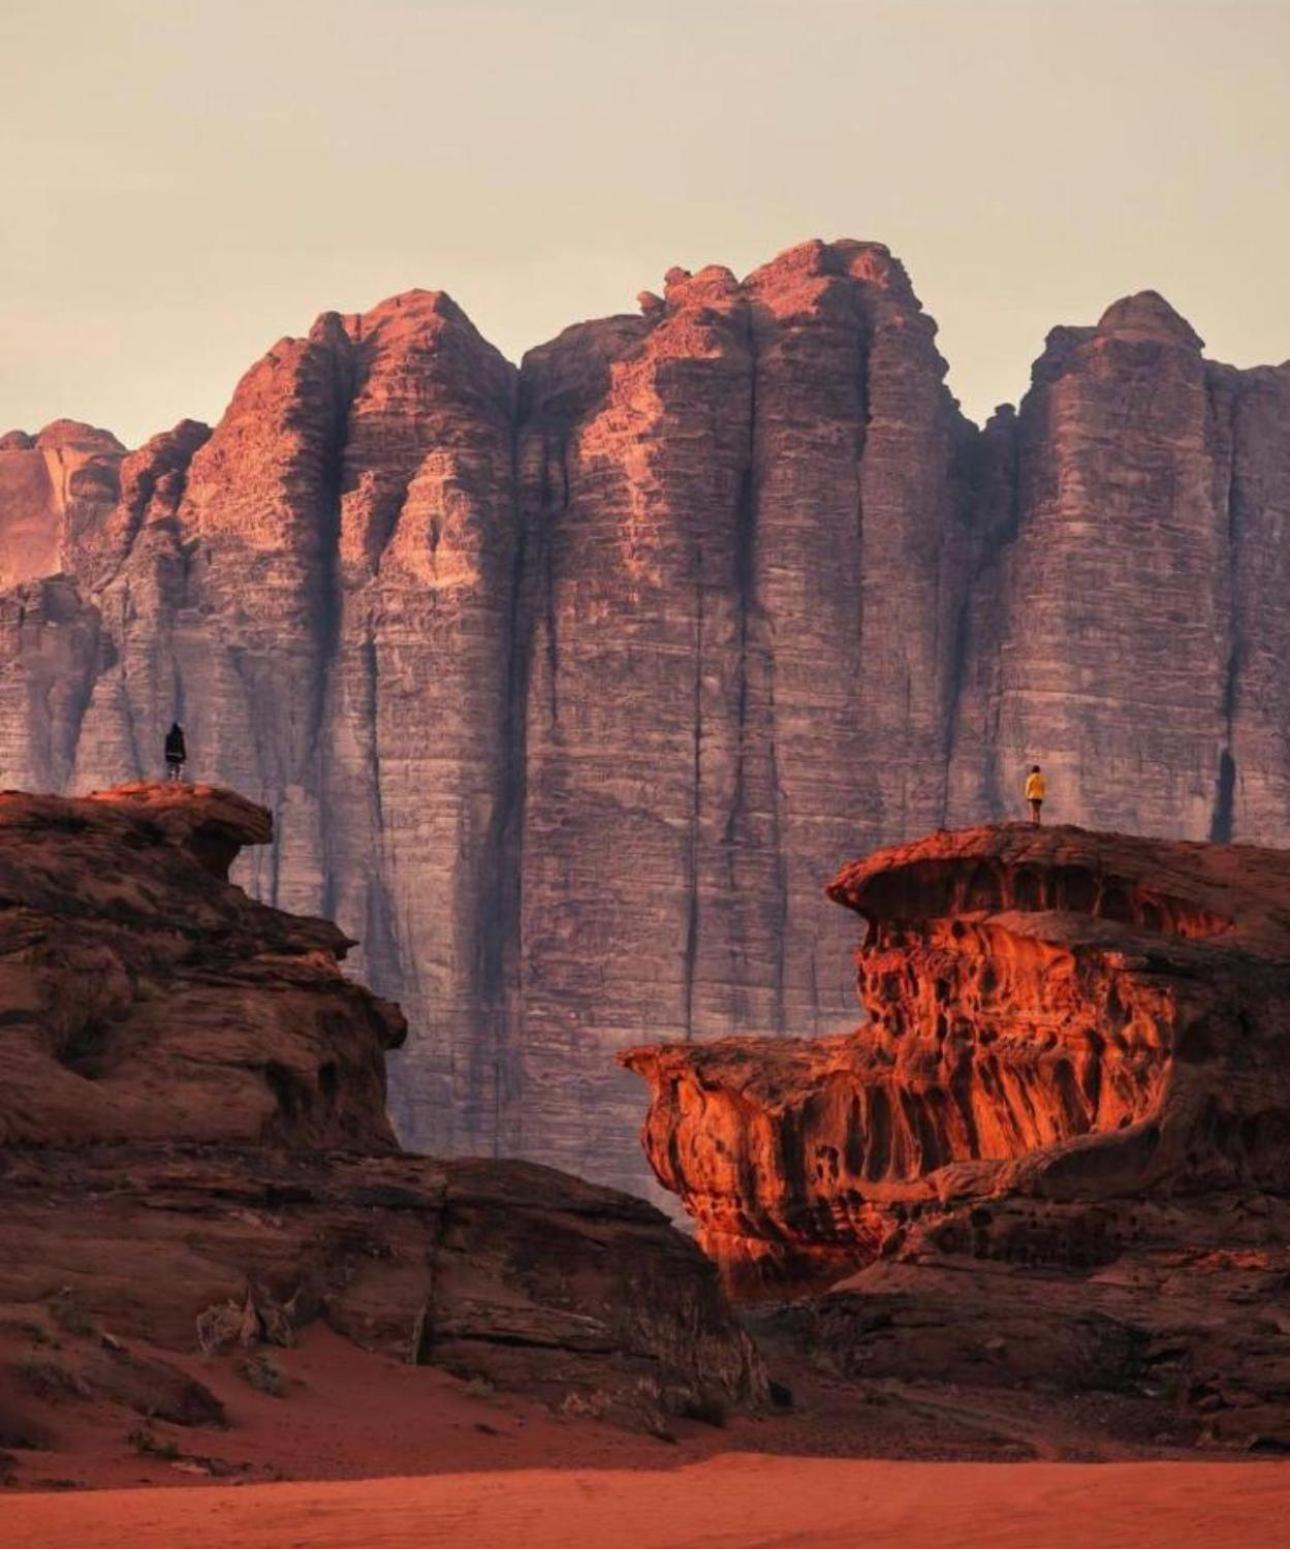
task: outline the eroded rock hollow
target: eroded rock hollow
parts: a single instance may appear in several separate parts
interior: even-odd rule
[[[723,267],[672,271],[636,314],[580,324],[510,366],[443,293],[411,291],[360,315],[324,314],[306,338],[280,340],[244,377],[215,430],[187,421],[129,453],[110,434],[67,422],[0,440],[0,785],[75,791],[154,775],[165,726],[185,722],[196,776],[236,786],[273,810],[276,837],[240,873],[266,903],[331,916],[360,943],[351,961],[407,1012],[412,1033],[393,1070],[392,1109],[403,1137],[435,1152],[522,1155],[640,1188],[636,1096],[611,1055],[646,1038],[840,1030],[850,1015],[843,932],[820,889],[840,853],[1010,811],[1023,768],[1036,757],[1049,769],[1054,815],[1099,826],[1274,843],[1290,838],[1290,690],[1282,667],[1290,644],[1290,368],[1234,369],[1205,360],[1193,329],[1153,292],[1116,302],[1096,325],[1053,330],[1023,400],[978,431],[947,392],[934,329],[899,262],[879,243],[804,242],[739,281]]]

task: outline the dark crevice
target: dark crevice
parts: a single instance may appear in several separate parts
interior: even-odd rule
[[[314,620],[315,656],[308,725],[306,758],[313,765],[320,794],[327,789],[327,756],[325,731],[336,660],[340,650],[344,613],[344,598],[340,562],[341,518],[345,457],[352,407],[358,384],[352,346],[346,341],[342,355],[332,346],[332,418],[325,435],[319,478],[316,594]],[[322,877],[321,911],[329,917],[336,911],[336,869],[330,841],[330,824],[323,821],[318,830]],[[277,864],[285,834],[275,813],[275,897]],[[376,727],[372,724],[373,760],[380,763],[375,749]]]
[[[375,827],[378,833],[384,833],[384,803],[382,777],[382,764],[379,748],[380,706],[380,675],[379,654],[374,633],[370,621],[361,646],[367,701],[365,708],[371,732],[367,753],[369,780],[373,798]]]
[[[57,1054],[58,1062],[66,1069],[86,1080],[98,1080],[107,1070],[110,1040],[107,1025],[99,1018],[90,1018],[68,1034]]]
[[[738,875],[739,848],[748,826],[747,762],[750,755],[749,742],[750,658],[754,652],[766,678],[767,774],[775,917],[770,926],[774,944],[772,1025],[776,1032],[786,1030],[786,964],[789,924],[789,881],[782,834],[782,807],[776,719],[774,654],[760,635],[761,620],[757,578],[761,485],[759,430],[759,381],[761,365],[756,315],[750,306],[745,312],[745,344],[750,361],[746,443],[735,512],[733,576],[737,622],[736,762],[734,791],[723,834],[730,895],[737,900],[743,892]],[[735,959],[736,940],[731,932],[732,981],[740,980],[740,964]]]
[[[489,1150],[495,1157],[510,1149],[502,1140],[510,1094],[509,1054],[520,1038],[518,986],[522,928],[522,857],[527,794],[527,714],[532,651],[532,549],[546,546],[541,516],[535,523],[532,537],[520,501],[518,403],[512,409],[510,464],[510,498],[505,517],[511,529],[501,544],[504,569],[495,579],[505,593],[506,663],[498,733],[501,749],[499,791],[485,845],[484,863],[489,882],[480,892],[474,935],[476,946],[476,1002],[481,1010],[488,1050]]]
[[[757,465],[757,350],[751,308],[745,310],[745,344],[749,357],[749,379],[746,439],[734,514],[733,581],[737,633],[735,759],[733,792],[722,834],[728,893],[737,910],[741,894],[739,871],[739,848],[747,827],[747,789],[750,614],[755,604],[755,556],[759,476]],[[731,921],[727,943],[732,983],[740,982],[740,926],[737,912]]]
[[[865,548],[864,469],[871,413],[869,381],[870,356],[872,347],[872,323],[862,303],[853,297],[857,323],[858,366],[854,380],[857,416],[855,437],[856,501],[856,549],[858,564],[856,580],[856,637],[858,657],[863,673],[865,612],[864,603]]]
[[[65,791],[73,774],[83,723],[91,703],[97,680],[97,665],[101,640],[105,632],[100,610],[92,604],[86,604],[93,614],[94,660],[78,682],[76,694],[70,706],[69,726],[64,747],[58,754],[59,768],[55,771],[54,790]],[[56,724],[56,718],[50,716],[50,725]]]
[[[345,453],[351,409],[356,386],[353,364],[347,353],[345,360],[333,360],[334,380],[331,385],[332,417],[326,433],[320,462],[317,545],[317,569],[314,622],[318,658],[312,696],[309,730],[309,745],[317,751],[323,730],[333,664],[340,645],[343,616],[343,594],[339,557]]]
[[[542,564],[540,570],[542,580],[546,638],[548,693],[549,698],[548,711],[553,732],[559,723],[559,645],[555,595],[555,579],[553,547],[545,527],[540,535]],[[569,508],[570,492],[568,464],[568,442],[561,444],[559,468],[561,480],[560,503],[558,509],[558,518],[563,518]],[[544,459],[544,492],[547,492],[547,466]],[[549,510],[544,500],[543,511]]]
[[[683,1009],[684,1035],[687,1041],[693,1038],[695,984],[700,920],[699,885],[699,829],[701,812],[703,719],[702,702],[702,676],[704,645],[704,598],[701,548],[696,540],[693,559],[696,604],[692,711],[693,741],[691,809],[689,819],[686,866],[687,884],[687,909],[683,964],[684,1005]]]
[[[949,645],[943,708],[943,741],[941,751],[943,778],[938,824],[948,824],[953,771],[967,664],[972,648],[972,603],[979,575],[998,551],[992,548],[987,556],[984,538],[973,530],[973,515],[983,504],[982,478],[983,438],[974,426],[959,426],[952,455],[950,484],[954,494],[953,519],[959,524],[956,536],[966,545],[962,566],[949,576],[942,567],[940,585],[950,584],[953,592],[953,617]],[[1010,523],[1017,521],[1015,471],[1015,459],[1010,456]],[[943,557],[949,548],[942,547]]]
[[[1236,779],[1236,765],[1229,746],[1225,746],[1220,753],[1215,805],[1211,823],[1210,843],[1231,843],[1233,836],[1235,783]]]
[[[1242,537],[1242,514],[1240,493],[1235,476],[1237,425],[1240,407],[1239,389],[1230,407],[1226,429],[1226,459],[1222,473],[1224,484],[1222,497],[1227,515],[1227,588],[1228,648],[1223,680],[1221,710],[1224,740],[1219,755],[1214,802],[1209,837],[1211,842],[1228,843],[1234,838],[1237,764],[1233,750],[1235,717],[1238,709],[1239,685],[1244,647],[1238,589],[1239,556]],[[1221,423],[1219,406],[1215,399],[1213,377],[1206,377],[1211,421],[1215,428]]]

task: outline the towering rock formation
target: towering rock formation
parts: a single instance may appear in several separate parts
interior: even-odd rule
[[[724,268],[670,272],[663,300],[647,299],[645,319],[576,328],[525,361],[520,444],[524,531],[537,548],[527,568],[528,677],[518,996],[518,1129],[502,1142],[523,1151],[551,1144],[578,1171],[612,1167],[636,1100],[607,1062],[571,1083],[571,1061],[663,1030],[688,1039],[747,1025],[768,1031],[832,1025],[846,1010],[836,953],[817,949],[827,930],[819,884],[847,837],[924,826],[944,810],[944,758],[919,763],[918,750],[939,742],[951,699],[954,579],[965,543],[965,516],[955,465],[966,430],[941,382],[944,368],[901,266],[877,245],[812,243],[792,250],[740,283]]]
[[[1096,328],[1054,329],[1018,416],[1000,416],[983,435],[980,555],[970,592],[951,770],[950,822],[1006,811],[1019,771],[1037,757],[1049,770],[1064,816],[1105,826],[1189,837],[1284,842],[1290,834],[1290,747],[1284,683],[1271,664],[1286,659],[1287,512],[1290,508],[1290,367],[1242,372],[1205,362],[1197,335],[1160,296],[1148,291],[1110,306]]]
[[[1290,834],[1290,693],[1282,667],[1290,644],[1290,368],[1240,372],[1205,362],[1190,327],[1151,293],[1115,304],[1097,327],[1055,330],[1024,403],[977,432],[947,393],[933,332],[899,263],[879,244],[809,242],[740,280],[721,268],[672,273],[639,314],[576,326],[511,368],[445,295],[412,291],[359,316],[324,315],[307,339],[282,340],[244,379],[215,431],[186,422],[128,455],[106,434],[65,424],[0,440],[0,519],[7,590],[0,595],[0,782],[79,790],[148,774],[171,716],[186,722],[196,772],[242,788],[273,809],[279,840],[246,867],[248,885],[270,903],[333,914],[360,943],[360,971],[406,1007],[414,1034],[394,1065],[393,1110],[401,1133],[428,1148],[535,1156],[636,1187],[636,1095],[611,1053],[646,1038],[833,1030],[849,1018],[843,931],[821,890],[840,853],[1009,808],[1026,762],[1049,766],[1055,816],[1150,831],[1279,840]]]

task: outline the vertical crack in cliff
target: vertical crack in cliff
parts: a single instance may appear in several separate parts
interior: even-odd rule
[[[474,927],[477,1004],[482,1011],[491,1067],[487,1142],[491,1156],[507,1155],[518,1148],[519,1136],[502,1138],[508,1115],[510,1053],[522,1042],[523,1028],[516,1025],[523,1013],[519,994],[523,898],[523,842],[527,796],[528,699],[533,643],[533,586],[545,560],[546,537],[543,513],[538,513],[532,532],[521,500],[519,443],[525,405],[518,381],[511,409],[509,492],[505,514],[511,530],[498,545],[504,570],[506,637],[505,679],[498,731],[501,751],[498,794],[486,840],[485,864],[491,881],[478,895],[478,915]]]
[[[553,734],[557,734],[560,725],[558,612],[555,600],[555,568],[553,548],[545,522],[545,514],[549,509],[548,462],[544,457],[543,476],[543,525],[539,533],[541,561],[540,574],[543,588],[549,704],[548,708]],[[567,439],[561,439],[559,465],[561,479],[560,502],[557,519],[563,521],[568,511],[570,502],[570,486]]]
[[[731,913],[726,942],[732,984],[738,985],[741,975],[740,950],[745,941],[739,913],[742,895],[738,863],[740,845],[747,839],[747,792],[749,665],[748,660],[750,618],[755,586],[755,541],[757,485],[757,357],[750,306],[743,308],[744,342],[748,357],[748,380],[746,438],[734,513],[732,580],[736,613],[735,759],[733,792],[721,835]]]
[[[87,604],[87,610],[92,617],[92,652],[88,653],[84,672],[79,674],[69,708],[68,727],[64,745],[57,753],[58,768],[50,772],[56,776],[51,787],[56,790],[65,790],[74,770],[83,724],[91,702],[98,675],[98,669],[105,630],[101,611],[94,604]],[[56,724],[55,718],[50,717],[50,725]]]
[[[857,686],[857,715],[861,715],[864,693],[865,649],[865,501],[864,476],[871,413],[870,406],[871,399],[869,378],[872,341],[872,321],[862,298],[853,290],[851,297],[857,324],[858,367],[854,380],[856,396],[855,466],[856,544],[859,572],[856,578],[856,649],[860,672],[860,682]]]
[[[371,797],[375,843],[379,847],[365,882],[363,908],[363,945],[367,974],[379,984],[381,992],[399,1000],[410,982],[408,963],[415,963],[416,953],[401,944],[397,910],[392,899],[387,878],[386,811],[383,764],[380,756],[381,696],[380,652],[370,618],[356,652],[361,670],[364,720],[370,731],[366,751],[368,789]],[[334,878],[329,864],[324,883],[334,893]]]
[[[1237,771],[1234,750],[1234,733],[1244,646],[1238,594],[1240,550],[1243,535],[1240,491],[1235,473],[1241,397],[1239,387],[1235,386],[1227,415],[1225,455],[1221,472],[1223,483],[1223,508],[1226,513],[1228,651],[1224,671],[1221,708],[1224,742],[1219,754],[1214,803],[1209,840],[1226,844],[1234,837],[1235,792]],[[1216,429],[1221,422],[1215,390],[1216,378],[1212,370],[1206,371],[1206,388],[1211,420]]]
[[[755,849],[755,836],[749,833],[748,761],[752,755],[749,745],[750,654],[756,651],[766,677],[767,791],[775,917],[770,926],[774,949],[772,1030],[786,1030],[785,987],[789,905],[787,867],[784,853],[773,681],[775,656],[764,640],[758,638],[760,617],[757,576],[761,491],[759,412],[760,349],[753,305],[746,303],[743,310],[744,342],[748,357],[749,386],[744,460],[737,493],[733,537],[733,579],[736,614],[736,740],[734,788],[722,835],[729,896],[737,908],[744,892],[739,875],[740,848]],[[733,920],[728,941],[732,983],[738,984],[745,969],[738,958],[741,934]]]
[[[945,693],[942,753],[943,777],[938,823],[943,826],[948,823],[953,774],[964,688],[967,677],[967,664],[973,652],[972,605],[979,577],[987,566],[986,539],[974,519],[984,506],[983,475],[987,449],[983,432],[960,416],[955,428],[951,467],[954,516],[967,551],[958,582]],[[1011,501],[1015,508],[1015,481],[1010,489]]]
[[[699,879],[699,833],[701,812],[703,719],[702,698],[703,659],[705,639],[704,593],[701,544],[696,534],[692,549],[696,607],[695,622],[692,709],[693,740],[691,809],[689,816],[687,860],[687,907],[683,955],[684,1027],[686,1041],[693,1039],[695,985],[700,918]]]
[[[344,624],[345,598],[340,556],[345,455],[359,372],[352,345],[347,337],[342,354],[333,340],[328,346],[331,359],[331,419],[326,428],[319,471],[316,596],[314,613],[315,659],[304,763],[312,766],[321,808],[328,783],[326,730]],[[335,912],[337,880],[334,851],[328,822],[319,823],[319,846],[322,876],[322,912],[329,917]],[[282,836],[275,819],[274,870],[275,898]],[[371,726],[372,758],[379,764],[376,740],[379,732],[374,720]]]
[[[1029,403],[1034,402],[1033,394],[1021,403],[1010,425],[1007,465],[1008,508],[1006,525],[994,542],[993,550],[987,553],[983,543],[981,574],[992,565],[1001,580],[1010,549],[1019,539],[1023,523],[1023,472],[1022,457],[1025,444],[1023,433]],[[990,705],[982,708],[990,719],[983,729],[984,752],[982,776],[983,792],[988,813],[1000,817],[1007,811],[999,762],[1000,734],[1003,711],[1000,652],[996,640],[989,657],[994,679]],[[993,589],[996,610],[1003,606],[1001,589],[997,584]],[[1000,621],[995,613],[994,630],[1000,633],[1007,627],[1007,620]],[[972,584],[974,589],[978,578],[974,574]]]

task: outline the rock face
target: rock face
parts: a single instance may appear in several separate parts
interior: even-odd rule
[[[323,315],[307,338],[282,340],[245,376],[215,431],[186,422],[128,455],[104,433],[67,425],[0,438],[0,531],[8,557],[0,597],[0,782],[74,791],[150,775],[171,717],[186,723],[196,774],[244,789],[273,810],[277,837],[241,874],[266,903],[334,916],[357,939],[356,967],[407,1011],[413,1034],[393,1065],[392,1111],[403,1136],[435,1151],[524,1155],[639,1188],[634,1091],[611,1054],[645,1038],[842,1029],[849,1013],[841,931],[820,891],[838,853],[1009,811],[1026,764],[1046,765],[1055,816],[1146,831],[1277,843],[1290,830],[1290,705],[1281,665],[1290,646],[1290,367],[1240,371],[1204,361],[1194,332],[1151,292],[1116,303],[1096,327],[1055,329],[1022,405],[978,432],[947,394],[934,334],[901,266],[879,243],[802,243],[740,281],[724,268],[672,272],[639,313],[573,327],[511,368],[444,294],[412,291],[359,316]]]
[[[1204,361],[1199,338],[1162,298],[1149,292],[1113,304],[1095,328],[1053,330],[1018,416],[994,423],[983,436],[986,465],[982,559],[969,589],[947,821],[961,823],[1006,810],[1020,769],[1038,756],[1061,792],[1062,817],[1099,826],[1206,839],[1284,843],[1290,835],[1283,686],[1270,661],[1284,656],[1287,514],[1290,510],[1290,368],[1237,371]]]
[[[528,1153],[549,1144],[579,1171],[600,1172],[617,1152],[634,1103],[609,1071],[569,1081],[570,1062],[659,1031],[694,1039],[738,1027],[828,1026],[846,1003],[832,954],[816,953],[825,928],[817,879],[848,834],[923,827],[944,807],[944,764],[911,775],[917,751],[944,724],[953,678],[950,584],[965,530],[954,460],[965,431],[942,384],[944,365],[902,269],[880,246],[814,243],[793,250],[740,283],[725,269],[669,273],[665,298],[644,320],[574,329],[524,363],[520,456],[525,533],[542,548],[526,567],[527,689],[517,1012],[507,1039],[517,1063],[519,1127],[501,1143]]]
[[[8,1335],[66,1304],[77,1310],[69,1335],[103,1327],[114,1339],[89,1361],[88,1389],[106,1360],[119,1387],[124,1340],[154,1352],[219,1351],[293,1341],[299,1328],[319,1321],[365,1348],[654,1429],[671,1413],[760,1400],[766,1379],[701,1253],[645,1203],[525,1162],[441,1161],[399,1153],[385,1115],[384,1054],[405,1035],[401,1013],[340,974],[348,939],[325,920],[293,917],[249,898],[226,878],[240,845],[270,842],[270,814],[226,790],[142,784],[79,799],[0,795],[0,998],[0,1324]],[[153,1354],[134,1374],[153,1395],[183,1385],[175,1369]],[[211,1407],[197,1402],[187,1423],[210,1423]],[[0,1364],[0,1390],[14,1374]]]
[[[1276,1313],[1251,1328],[1249,1307],[1282,1308],[1290,1265],[1290,1077],[1290,852],[1148,840],[1076,830],[1015,825],[943,833],[878,853],[841,871],[828,892],[867,921],[857,960],[866,1024],[851,1036],[809,1040],[734,1039],[632,1050],[622,1057],[652,1088],[644,1145],[657,1175],[697,1220],[700,1241],[737,1289],[762,1298],[856,1277],[795,1323],[797,1337],[845,1352],[854,1373],[917,1372],[957,1381],[973,1363],[995,1382],[1061,1379],[1072,1390],[1169,1378],[1184,1402],[1252,1411],[1227,1425],[1231,1435],[1290,1437],[1290,1321]]]

